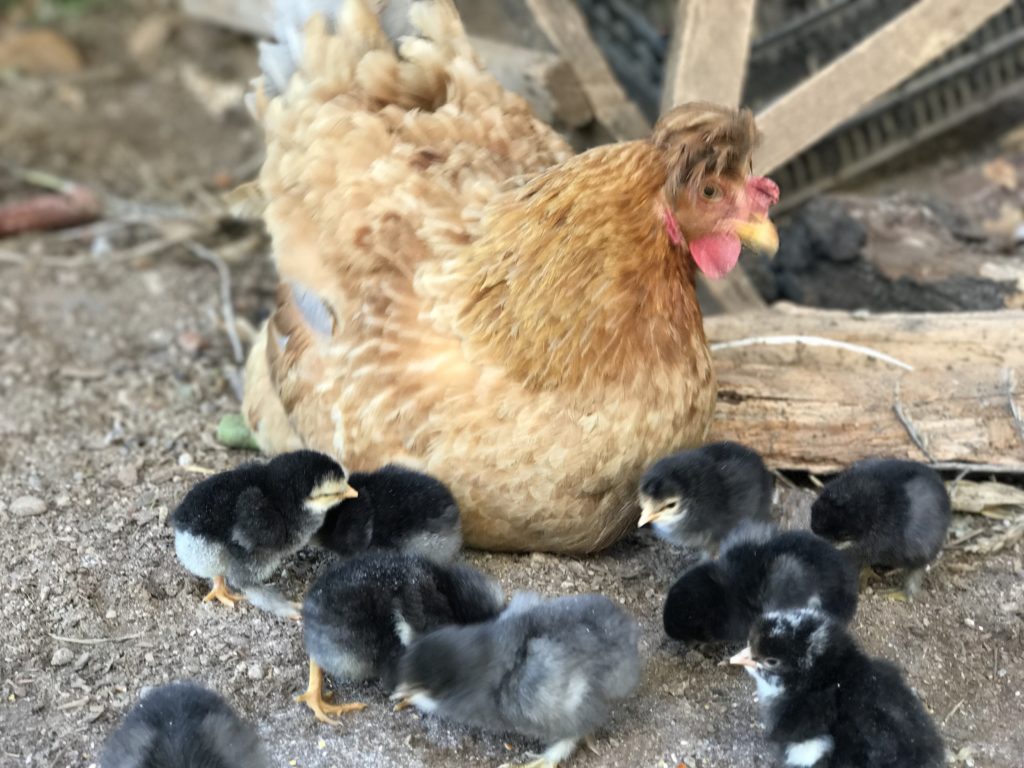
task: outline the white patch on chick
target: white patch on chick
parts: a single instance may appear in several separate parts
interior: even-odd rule
[[[409,697],[409,703],[421,711],[428,714],[434,712],[438,707],[438,702],[427,694],[423,693],[416,693]]]
[[[198,577],[209,578],[224,575],[227,567],[224,556],[223,547],[210,541],[203,537],[181,530],[175,530],[175,549],[177,556],[186,569]]]
[[[787,744],[785,752],[785,765],[795,768],[807,768],[814,765],[833,749],[833,739],[829,736],[821,736],[808,740]]]
[[[784,690],[780,680],[767,678],[757,669],[749,667],[744,667],[747,673],[755,680],[757,691],[757,696],[760,703],[766,705]]]
[[[409,624],[399,610],[395,608],[394,613],[394,629],[399,638],[401,644],[406,647],[412,643],[416,636],[414,629]]]

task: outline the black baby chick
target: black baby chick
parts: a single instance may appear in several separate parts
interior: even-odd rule
[[[941,478],[935,471],[920,463],[901,460],[870,459],[857,463],[830,481],[812,506],[811,529],[819,535],[848,547],[848,554],[860,565],[907,569],[905,592],[909,598],[919,590],[926,567],[939,555],[951,520],[951,502]]]
[[[413,638],[447,624],[463,624],[485,621],[498,615],[504,603],[499,585],[469,566],[437,564],[421,556],[389,552],[364,553],[329,566],[314,583],[305,600],[302,610],[305,647],[310,659],[308,689],[295,700],[305,702],[321,722],[334,723],[328,716],[365,708],[361,703],[327,704],[322,695],[322,678],[324,670],[337,680],[358,681],[379,677],[389,690],[395,686],[399,656]]]
[[[751,632],[749,646],[731,659],[731,663],[743,665],[757,683],[758,696],[769,739],[777,746],[783,766],[844,768],[939,768],[946,762],[941,737],[917,697],[905,683],[899,669],[888,661],[870,658],[859,649],[845,627],[820,610],[812,607],[793,611],[771,612],[758,619]]]
[[[261,585],[286,557],[304,546],[323,523],[326,512],[344,499],[355,498],[357,494],[349,485],[342,467],[325,454],[303,450],[280,455],[265,464],[250,463],[205,479],[192,488],[170,517],[175,533],[175,549],[181,563],[196,576],[212,579],[213,587],[203,602],[215,599],[230,607],[244,597],[230,593],[226,582],[233,584],[258,606],[280,615],[298,618],[298,606],[283,599],[276,591]]]
[[[190,683],[173,683],[153,690],[144,696],[107,740],[100,759],[100,768],[269,768],[270,763],[254,727],[242,720],[220,696],[198,685]]]
[[[533,768],[550,768],[569,758],[579,742],[606,721],[614,704],[632,691],[639,680],[638,628],[635,621],[607,598],[595,594],[545,600],[531,594],[516,596],[506,611],[493,621],[468,627],[446,627],[413,642],[401,660],[396,697],[406,697],[415,707],[461,723],[500,732],[514,731],[540,740],[549,747],[537,760],[529,764]]]
[[[773,480],[762,459],[755,451],[734,442],[717,442],[662,458],[647,470],[640,482],[639,499],[642,512],[638,526],[651,525],[658,536],[678,545],[701,548],[713,555],[722,540],[735,526],[744,521],[769,521],[773,494]]]
[[[314,538],[314,543],[345,557],[369,549],[390,549],[412,554],[420,554],[436,562],[450,562],[461,549],[462,539],[459,508],[454,497],[446,486],[434,477],[396,465],[388,465],[374,472],[351,474],[348,482],[359,494],[358,498],[339,505],[328,512],[323,525]]]
[[[746,639],[753,622],[762,612],[807,606],[811,600],[818,599],[826,611],[844,623],[853,617],[859,599],[856,569],[829,543],[806,531],[777,532],[771,525],[745,524],[727,537],[716,560],[703,562],[690,568],[670,588],[663,610],[664,629],[671,638],[686,642],[742,642]]]

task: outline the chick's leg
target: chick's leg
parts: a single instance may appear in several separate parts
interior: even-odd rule
[[[234,608],[235,603],[245,599],[243,595],[238,595],[233,593],[229,590],[224,576],[219,575],[212,578],[213,588],[203,599],[204,603],[216,600],[224,605]]]
[[[325,723],[337,725],[337,721],[331,719],[328,715],[337,715],[360,710],[365,708],[366,704],[355,702],[340,704],[329,704],[324,700],[322,691],[323,677],[322,671],[318,664],[311,659],[309,667],[309,678],[307,690],[302,694],[295,697],[295,701],[305,703],[308,708],[313,711],[317,719]]]
[[[546,749],[544,753],[536,757],[536,759],[528,763],[517,766],[512,766],[507,764],[500,768],[555,768],[570,757],[575,752],[578,742],[574,739],[565,739],[555,743]]]

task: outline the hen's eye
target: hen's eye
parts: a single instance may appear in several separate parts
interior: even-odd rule
[[[719,199],[721,196],[721,190],[716,184],[706,184],[702,190],[702,197],[706,200],[711,201]]]

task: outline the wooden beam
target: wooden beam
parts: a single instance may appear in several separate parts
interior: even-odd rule
[[[712,344],[720,393],[711,438],[739,440],[761,452],[773,467],[820,472],[832,471],[869,456],[893,456],[941,464],[966,463],[997,466],[1011,472],[1024,472],[1024,432],[1019,415],[1024,404],[1024,345],[1020,345],[1020,329],[1024,327],[1024,310],[964,313],[872,315],[777,306],[774,310],[754,314],[706,318],[705,329]],[[857,352],[799,344],[718,347],[715,343],[778,335],[818,336],[871,348],[913,366],[912,371]]]
[[[594,114],[590,104],[583,92],[573,67],[561,56],[555,53],[524,48],[481,37],[471,37],[473,47],[490,73],[507,89],[524,96],[529,102],[536,116],[543,122],[562,128],[578,128],[593,121]]]
[[[920,0],[916,4],[764,110],[756,119],[766,138],[755,158],[755,168],[758,173],[767,173],[787,162],[855,114],[872,101],[897,85],[967,36],[993,15],[1009,6],[1012,0]]]
[[[617,140],[626,140],[642,138],[650,135],[650,126],[638,107],[630,99],[618,82],[599,48],[590,35],[585,19],[574,0],[527,0],[527,5],[538,23],[556,49],[572,66],[597,118]]]
[[[666,66],[661,105],[661,112],[688,101],[709,101],[733,107],[740,105],[749,55],[754,16],[755,0],[677,0],[673,33]]]

